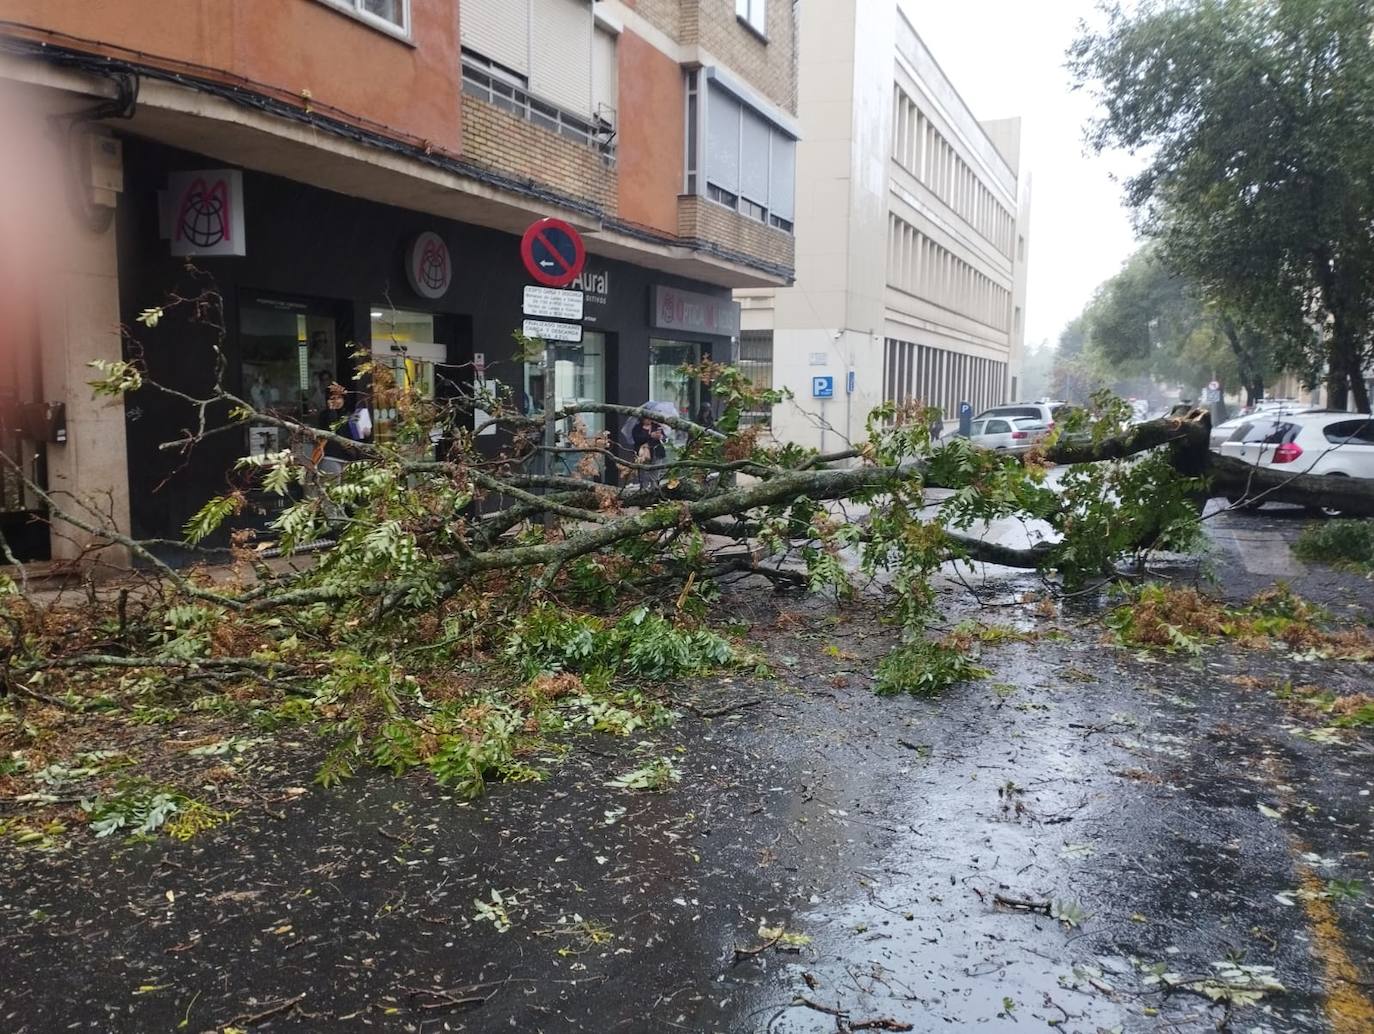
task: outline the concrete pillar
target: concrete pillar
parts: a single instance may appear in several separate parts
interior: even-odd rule
[[[101,231],[82,228],[69,218],[68,250],[69,264],[57,274],[57,290],[46,299],[40,333],[43,361],[43,401],[66,403],[66,443],[47,445],[49,491],[62,507],[74,503],[88,521],[95,513],[123,533],[129,532],[129,499],[124,400],[95,396],[88,383],[98,375],[88,364],[97,358],[114,361],[122,359],[115,224]],[[71,559],[81,555],[95,537],[73,526],[57,521],[52,530],[52,558]],[[120,549],[100,557],[107,563],[128,562]]]
[[[22,462],[28,475],[33,454],[40,449],[46,460],[48,491],[58,506],[92,523],[129,533],[128,469],[123,399],[96,399],[88,382],[96,378],[91,359],[121,359],[120,317],[114,205],[123,180],[118,146],[109,135],[91,139],[85,134],[106,132],[79,124],[76,136],[66,133],[71,115],[88,110],[112,89],[107,83],[41,65],[0,60],[0,124],[5,126],[5,147],[0,150],[0,315],[19,312],[24,319],[0,321],[0,353],[21,375],[13,383],[16,403],[65,403],[66,440],[25,441]],[[129,561],[123,547],[89,551],[102,537],[55,520],[50,533],[54,560],[82,558],[123,566]]]

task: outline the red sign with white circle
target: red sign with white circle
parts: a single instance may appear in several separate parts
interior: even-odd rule
[[[552,287],[564,287],[572,283],[582,271],[586,256],[584,243],[579,233],[567,222],[554,218],[545,218],[537,221],[526,230],[521,240],[521,255],[527,271],[538,283]]]

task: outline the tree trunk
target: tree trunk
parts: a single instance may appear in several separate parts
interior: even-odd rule
[[[1357,351],[1349,357],[1350,364],[1347,375],[1356,413],[1371,413],[1369,393],[1362,367],[1360,353]]]
[[[1327,408],[1338,410],[1346,410],[1348,406],[1348,379],[1344,370],[1338,370],[1333,367],[1329,368],[1326,380]]]

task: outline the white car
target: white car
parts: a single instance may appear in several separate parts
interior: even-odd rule
[[[1037,402],[1035,403],[1012,403],[992,407],[978,414],[974,419],[974,423],[996,417],[1007,419],[1032,419],[1040,423],[1046,430],[1053,429],[1055,422],[1061,411],[1067,408],[1067,404],[1060,402]]]
[[[973,445],[993,451],[1024,452],[1045,438],[1049,430],[1039,419],[1027,417],[1004,417],[994,416],[976,418],[971,425],[969,440]]]
[[[1209,438],[1210,448],[1215,451],[1221,451],[1223,446],[1241,426],[1253,423],[1265,417],[1276,417],[1288,414],[1303,414],[1321,412],[1320,408],[1290,400],[1263,400],[1249,413],[1229,419],[1213,427]]]
[[[1259,466],[1291,473],[1374,479],[1374,418],[1367,414],[1332,411],[1314,411],[1301,413],[1263,413],[1250,417],[1238,427],[1220,449],[1221,453]],[[1333,517],[1337,511],[1315,508]]]

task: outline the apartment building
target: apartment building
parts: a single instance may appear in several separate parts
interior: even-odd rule
[[[207,496],[223,490],[237,456],[285,445],[271,427],[210,437],[189,457],[159,447],[199,417],[187,401],[144,389],[122,399],[91,399],[89,362],[140,356],[152,377],[190,396],[211,384],[217,335],[226,386],[262,407],[307,419],[329,380],[348,383],[362,352],[438,396],[466,377],[498,382],[526,407],[543,398],[543,368],[518,361],[513,335],[522,322],[521,232],[536,218],[560,217],[586,239],[584,339],[555,350],[555,397],[635,405],[658,398],[694,414],[707,390],[679,371],[685,361],[734,358],[740,317],[731,289],[786,286],[794,272],[797,25],[787,0],[0,0],[0,91],[8,132],[0,205],[0,269],[14,274],[0,290],[0,451],[16,462],[0,469],[0,530],[23,557],[75,558],[92,540],[79,527],[42,525],[43,502],[15,473],[20,468],[51,492],[77,497],[135,536],[173,538]],[[219,330],[170,318],[150,328],[136,318],[172,291],[196,292],[211,284],[224,300]],[[734,178],[703,175],[708,155],[712,169],[737,168]],[[270,519],[268,500],[244,520]]]
[[[796,231],[796,284],[786,289],[737,290],[742,306],[741,356],[759,378],[790,389],[795,399],[774,407],[771,417],[775,437],[829,450],[862,436],[867,413],[882,402],[929,404],[954,420],[962,402],[976,410],[1017,397],[1023,343],[1030,177],[1020,169],[1020,120],[978,121],[918,35],[914,5],[891,0],[857,4],[801,5],[797,203],[806,216]]]

